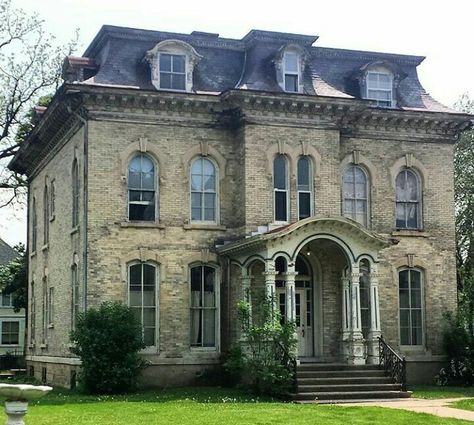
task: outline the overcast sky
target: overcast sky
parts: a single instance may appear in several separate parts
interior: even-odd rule
[[[75,28],[80,28],[80,43],[79,54],[83,52],[103,24],[187,33],[196,30],[218,33],[224,37],[241,39],[250,29],[258,29],[316,35],[320,37],[316,44],[320,46],[410,54],[426,56],[425,60],[419,67],[420,79],[426,90],[436,99],[447,105],[452,105],[462,93],[468,92],[474,97],[474,57],[473,38],[474,0],[452,0],[448,1],[408,0],[385,1],[365,0],[336,0],[316,1],[300,0],[296,2],[242,0],[234,2],[203,0],[154,1],[138,0],[12,0],[13,4],[29,12],[38,12],[46,22],[49,30],[63,42],[72,37]],[[0,236],[11,244],[26,240],[26,226],[23,211],[0,210]]]

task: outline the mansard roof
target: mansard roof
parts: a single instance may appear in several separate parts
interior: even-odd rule
[[[345,98],[360,98],[360,91],[353,77],[356,72],[373,62],[393,64],[393,67],[399,69],[402,76],[397,87],[397,107],[406,110],[417,110],[439,112],[452,112],[434,99],[421,87],[416,68],[425,57],[396,54],[318,47],[312,46],[319,38],[315,36],[256,30],[252,30],[240,40],[221,37],[217,34],[195,31],[190,34],[173,33],[112,26],[106,25],[99,32],[83,55],[87,68],[84,73],[76,73],[77,79],[72,79],[71,68],[67,66],[71,61],[65,61],[65,75],[68,82],[76,81],[91,84],[130,87],[146,90],[155,90],[150,77],[150,65],[145,59],[146,53],[165,40],[179,40],[189,44],[202,57],[195,67],[193,77],[193,92],[215,94],[231,89],[254,90],[274,92],[282,91],[275,78],[275,59],[286,45],[297,45],[305,49],[307,56],[307,64],[303,78],[304,94]],[[73,68],[77,69],[80,65],[80,60],[74,57]]]
[[[3,240],[0,237],[0,266],[2,266],[6,265],[16,258],[18,257],[18,255],[16,251],[11,247]]]

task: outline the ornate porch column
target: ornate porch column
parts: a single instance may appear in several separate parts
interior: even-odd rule
[[[378,284],[378,269],[376,264],[371,263],[370,268],[369,280],[370,300],[370,308],[371,322],[370,329],[368,333],[367,344],[367,362],[370,364],[379,364],[379,344],[378,339],[381,335],[379,303]]]
[[[351,327],[351,310],[350,287],[350,277],[344,272],[341,279],[342,285],[342,351],[344,358],[348,359],[350,352],[350,347]]]
[[[360,278],[359,265],[356,263],[352,263],[351,266],[351,320],[352,324],[349,348],[348,364],[365,364],[364,351],[364,342],[361,325],[360,302]]]
[[[252,313],[251,292],[250,288],[251,282],[251,277],[248,273],[247,269],[243,267],[241,270],[241,289],[240,300],[249,303],[250,313],[248,326],[251,326],[252,322]],[[239,338],[242,339],[242,332],[239,327]]]
[[[295,278],[297,274],[295,271],[295,264],[288,264],[287,271],[284,275],[286,283],[286,310],[285,312],[287,321],[291,321],[295,322],[296,318],[295,285]]]
[[[275,279],[276,273],[274,260],[269,259],[265,261],[265,270],[264,274],[265,278],[265,295],[267,300],[271,300],[272,304],[272,314],[274,318],[277,307]]]

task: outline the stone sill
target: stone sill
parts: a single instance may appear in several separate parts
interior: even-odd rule
[[[48,344],[44,343],[42,344],[40,344],[40,348],[43,349],[47,349],[48,348]]]
[[[198,224],[184,224],[183,227],[186,230],[203,230],[220,231],[224,231],[227,229],[226,226],[222,225],[212,224],[207,224],[202,223]]]
[[[70,232],[70,235],[72,235],[79,232],[79,226],[76,226],[72,228]]]
[[[390,235],[397,237],[397,236],[416,237],[423,237],[425,238],[430,237],[430,234],[421,229],[420,230],[412,229],[402,229],[398,230],[393,230]]]
[[[43,252],[48,250],[49,248],[48,244],[44,244],[46,245],[43,245],[41,249]]]
[[[151,228],[164,229],[165,227],[164,225],[157,222],[121,222],[120,225],[121,228]]]
[[[49,325],[48,323],[48,329],[54,329],[54,324],[50,323]]]
[[[31,251],[30,258],[34,258],[36,255],[36,251],[33,251],[32,253]]]
[[[53,215],[49,217],[49,222],[53,222],[55,219],[55,215]]]

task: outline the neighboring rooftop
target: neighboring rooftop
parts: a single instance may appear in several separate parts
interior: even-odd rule
[[[9,263],[18,256],[17,252],[3,240],[0,237],[0,266],[3,266]]]

